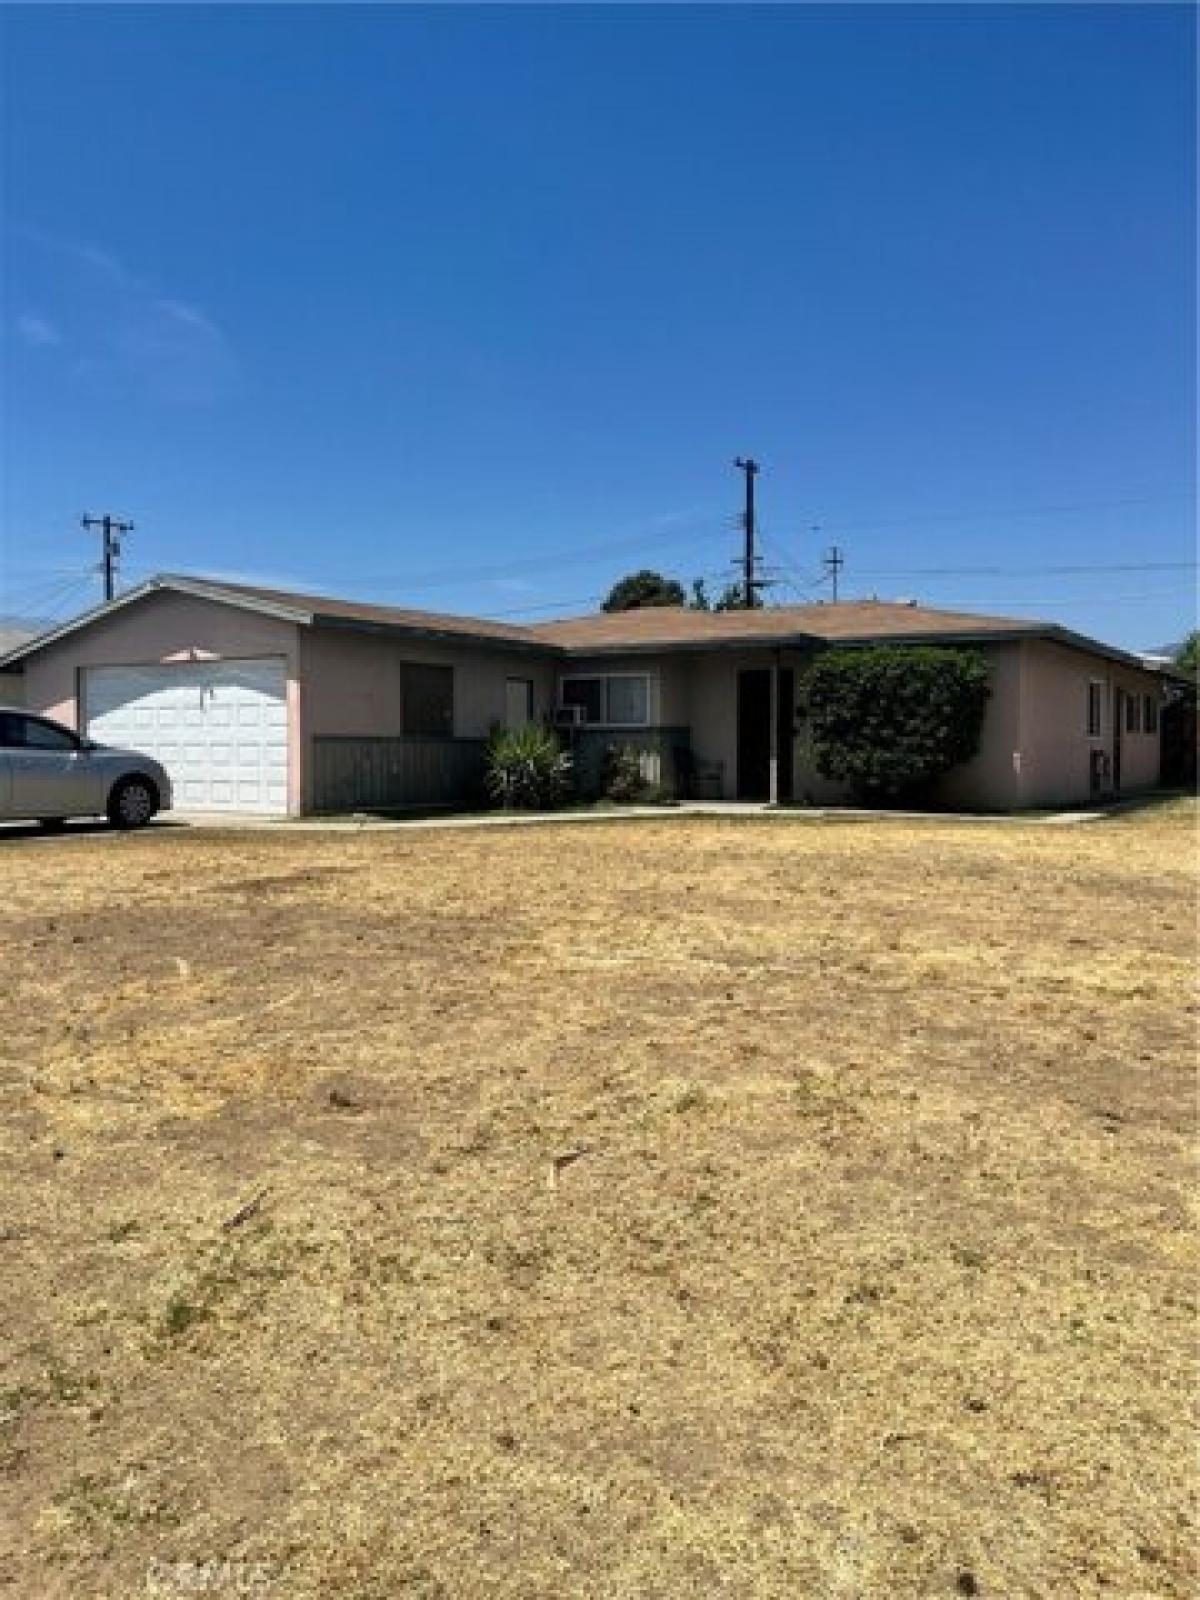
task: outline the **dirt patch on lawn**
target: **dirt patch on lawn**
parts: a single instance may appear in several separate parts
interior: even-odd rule
[[[292,1597],[510,1597],[1191,1595],[1195,1587],[1189,1406],[1194,1384],[1194,811],[1182,807],[1077,829],[688,821],[451,833],[184,833],[0,843],[2,1217],[0,1221],[0,1583],[37,1597],[256,1592]]]

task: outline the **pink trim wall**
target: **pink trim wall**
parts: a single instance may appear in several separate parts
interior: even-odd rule
[[[1032,640],[1022,645],[1020,804],[1027,807],[1087,803],[1090,798],[1090,764],[1092,750],[1104,751],[1112,761],[1114,688],[1159,700],[1162,681],[1155,674],[1048,641]],[[1122,732],[1122,793],[1137,793],[1157,786],[1160,769],[1160,734],[1144,732],[1144,706],[1140,732]],[[1101,731],[1096,737],[1088,734],[1088,684],[1095,679],[1103,686]]]
[[[534,718],[552,715],[557,677],[556,662],[532,653],[491,649],[468,640],[458,644],[315,627],[300,631],[303,701],[300,719],[305,757],[304,806],[312,803],[309,786],[311,740],[318,736],[395,737],[402,733],[402,665],[407,662],[453,667],[454,675],[454,736],[461,738],[483,738],[506,718],[506,678],[511,677],[532,680]]]

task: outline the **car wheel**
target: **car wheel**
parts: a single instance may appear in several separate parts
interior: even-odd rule
[[[140,777],[131,777],[123,780],[115,786],[110,797],[107,812],[110,823],[118,829],[129,830],[142,827],[150,821],[158,809],[158,796],[153,784],[147,779]]]
[[[66,823],[66,819],[62,817],[38,818],[38,827],[46,833],[56,833],[64,830]]]

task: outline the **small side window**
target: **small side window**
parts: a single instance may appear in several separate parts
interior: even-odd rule
[[[1147,693],[1144,697],[1144,731],[1148,734],[1157,734],[1159,730],[1159,706],[1157,696]]]
[[[1141,721],[1141,697],[1135,694],[1127,692],[1125,697],[1126,711],[1126,731],[1132,733],[1140,731]]]
[[[1098,738],[1102,732],[1102,713],[1104,685],[1101,680],[1090,680],[1088,686],[1087,717],[1087,732],[1089,737]]]
[[[505,726],[510,729],[518,729],[526,727],[534,721],[534,683],[532,679],[511,677],[506,679],[506,715]]]

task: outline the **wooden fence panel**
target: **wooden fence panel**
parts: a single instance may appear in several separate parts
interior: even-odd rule
[[[429,737],[364,738],[320,736],[313,739],[313,808],[318,811],[386,810],[473,807],[483,803],[484,744],[482,740]]]

